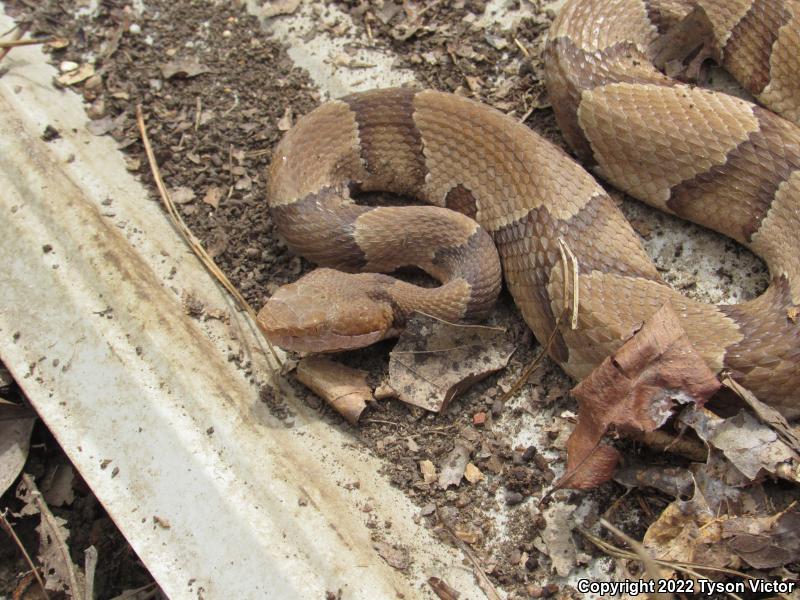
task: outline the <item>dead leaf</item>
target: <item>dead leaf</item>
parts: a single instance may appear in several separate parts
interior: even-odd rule
[[[179,186],[170,190],[169,193],[170,197],[175,204],[186,204],[193,201],[195,198],[195,194],[192,189],[184,186]]]
[[[205,194],[203,198],[203,202],[211,206],[216,209],[219,205],[219,203],[223,195],[223,191],[220,187],[216,186],[212,186],[207,189]]]
[[[75,479],[75,473],[71,464],[65,462],[57,461],[48,470],[40,486],[42,492],[45,500],[49,506],[60,507],[66,505],[71,505],[75,498],[73,487],[73,483]]]
[[[14,410],[15,418],[0,418],[0,497],[12,485],[19,475],[27,459],[28,455],[31,434],[36,418],[29,409],[20,415],[16,409],[19,405],[3,402],[0,406],[0,415],[6,416]]]
[[[474,484],[480,481],[484,478],[483,474],[478,467],[471,463],[468,463],[465,468],[464,473],[464,478],[469,482]]]
[[[59,592],[66,591],[72,598],[84,598],[84,585],[83,576],[78,568],[72,561],[67,543],[70,533],[66,526],[67,520],[54,516],[45,502],[32,477],[24,473],[17,491],[17,497],[25,503],[28,509],[27,514],[40,513],[40,523],[36,528],[39,538],[39,550],[38,557],[42,564],[46,589]]]
[[[555,503],[542,512],[546,524],[541,536],[546,546],[547,553],[552,562],[553,568],[559,576],[565,577],[571,574],[576,565],[576,549],[572,537],[572,530],[574,526],[572,519],[576,506],[565,503]]]
[[[722,536],[726,539],[729,547],[752,567],[758,569],[767,569],[776,568],[800,560],[800,513],[796,503],[781,513],[775,516],[752,518],[741,518],[725,522],[722,526]]]
[[[422,474],[424,483],[429,484],[434,483],[438,478],[436,471],[435,465],[429,460],[424,460],[419,463],[420,470]]]
[[[691,345],[673,309],[666,303],[644,324],[641,330],[572,390],[572,394],[578,399],[580,407],[578,422],[567,443],[568,456],[567,473],[556,486],[583,489],[595,487],[610,479],[618,459],[618,452],[609,446],[600,445],[601,439],[612,425],[622,432],[627,430],[648,432],[657,429],[669,418],[676,403],[693,402],[700,407],[719,389],[720,383]]]
[[[402,401],[436,412],[444,410],[451,400],[485,377],[505,367],[514,349],[500,330],[488,327],[450,324],[416,313],[409,320],[405,329],[390,356],[388,384],[395,390]]]
[[[373,542],[373,547],[384,560],[391,566],[396,569],[403,571],[407,569],[409,565],[409,559],[406,552],[383,542]]]
[[[445,459],[440,469],[439,482],[439,486],[445,490],[451,486],[458,486],[463,476],[470,457],[470,450],[464,443],[459,440]]]
[[[192,56],[188,57],[180,57],[162,64],[159,67],[165,79],[170,79],[174,77],[185,78],[192,78],[204,73],[209,72],[209,69],[200,63],[198,58]]]
[[[429,585],[437,596],[442,600],[458,600],[460,594],[443,580],[437,577],[431,577],[427,580]]]
[[[327,402],[353,425],[357,424],[358,420],[368,403],[374,401],[371,388],[367,383],[367,373],[361,370],[348,367],[327,358],[319,356],[313,356],[302,359],[299,363],[297,369],[297,379]]]
[[[800,464],[800,457],[796,452],[780,439],[776,431],[763,423],[758,422],[751,413],[743,411],[731,418],[723,419],[705,409],[687,410],[680,414],[680,421],[692,427],[699,437],[712,447],[720,451],[748,480],[753,481],[767,473],[775,475],[781,466]]]
[[[57,78],[58,83],[64,86],[71,86],[82,82],[92,77],[95,73],[94,65],[88,63],[81,65],[76,69],[64,73]]]
[[[260,9],[260,13],[261,17],[266,19],[281,15],[286,15],[294,13],[300,4],[300,0],[267,0]]]
[[[725,377],[722,382],[724,386],[730,389],[738,395],[752,409],[762,422],[771,427],[777,432],[785,443],[796,452],[800,454],[800,436],[789,424],[783,416],[776,410],[757,399],[755,395],[729,377]]]

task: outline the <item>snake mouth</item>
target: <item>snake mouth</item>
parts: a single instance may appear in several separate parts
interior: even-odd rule
[[[320,333],[315,335],[304,332],[300,334],[292,334],[287,332],[273,331],[265,331],[267,338],[274,344],[284,349],[296,352],[319,353],[330,353],[358,349],[370,345],[387,337],[387,332],[377,331],[364,334],[346,335],[330,332]]]

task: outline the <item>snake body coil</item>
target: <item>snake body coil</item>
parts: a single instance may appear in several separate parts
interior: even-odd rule
[[[299,121],[276,148],[268,176],[271,217],[293,251],[321,265],[345,271],[373,271],[347,275],[323,268],[278,291],[262,310],[258,320],[276,343],[293,349],[327,351],[363,346],[395,333],[410,310],[420,310],[449,319],[479,319],[489,311],[500,287],[500,267],[517,306],[539,341],[549,338],[572,283],[565,284],[558,239],[565,241],[580,263],[578,329],[560,325],[549,353],[573,378],[583,378],[666,302],[671,303],[696,349],[713,370],[729,369],[735,379],[792,419],[800,414],[800,326],[790,318],[800,301],[800,138],[800,77],[800,10],[795,2],[758,0],[568,0],[552,26],[545,52],[547,82],[559,126],[580,159],[602,178],[648,204],[719,231],[756,252],[768,265],[772,281],[763,295],[740,305],[714,306],[688,299],[663,283],[635,233],[604,189],[573,159],[523,125],[482,104],[450,94],[402,89],[358,93],[323,105]],[[706,48],[759,98],[785,117],[737,98],[684,85],[664,76],[653,66],[661,36],[690,19],[707,27]],[[350,200],[352,190],[385,190],[417,197],[434,207],[359,207]],[[417,265],[444,283],[438,288],[418,288],[381,274],[409,264]]]

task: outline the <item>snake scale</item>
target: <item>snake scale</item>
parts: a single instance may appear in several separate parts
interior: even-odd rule
[[[567,0],[550,29],[544,55],[547,85],[558,123],[576,156],[599,177],[645,203],[720,232],[745,246],[764,259],[772,276],[767,290],[754,300],[735,305],[712,305],[689,299],[666,285],[616,204],[592,176],[571,157],[517,121],[485,105],[451,94],[402,88],[358,93],[324,104],[298,121],[275,148],[268,176],[268,200],[273,221],[291,250],[324,267],[278,290],[259,313],[259,323],[272,341],[291,350],[332,351],[363,346],[397,333],[410,311],[419,310],[449,320],[477,320],[489,314],[503,277],[523,317],[540,342],[553,336],[549,354],[572,378],[581,379],[625,342],[664,302],[673,305],[694,347],[713,371],[728,370],[736,380],[791,419],[800,415],[800,326],[793,319],[800,301],[800,9],[794,0]],[[666,76],[653,65],[662,39],[681,28],[703,34],[685,47],[715,57],[768,109],[725,94],[689,86]],[[572,280],[564,276],[559,239],[575,254],[579,267],[578,328],[556,321],[572,291]],[[364,207],[351,201],[352,192],[375,190],[409,195],[434,206]],[[420,288],[383,274],[405,265],[417,265],[442,283],[438,288]]]

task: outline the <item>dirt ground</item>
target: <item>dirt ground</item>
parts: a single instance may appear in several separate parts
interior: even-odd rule
[[[276,289],[308,270],[312,265],[292,255],[276,236],[265,204],[264,175],[274,145],[294,119],[322,101],[306,73],[294,67],[281,45],[266,38],[255,19],[236,2],[184,2],[147,0],[140,15],[129,0],[103,0],[95,16],[84,16],[84,0],[7,0],[6,7],[30,33],[67,39],[69,44],[51,51],[53,63],[94,61],[96,75],[73,88],[84,96],[93,134],[114,136],[130,167],[157,197],[135,124],[135,106],[141,103],[162,174],[188,224],[250,304],[257,310]],[[366,451],[385,459],[384,473],[420,507],[420,518],[433,528],[444,525],[475,551],[494,584],[509,592],[511,598],[580,597],[572,588],[550,583],[551,559],[531,542],[545,522],[520,505],[554,481],[553,461],[565,458],[559,428],[554,427],[548,447],[513,445],[514,420],[549,405],[565,415],[561,428],[569,426],[577,407],[567,394],[571,383],[546,359],[512,407],[497,401],[540,348],[504,293],[492,323],[502,324],[517,350],[507,371],[483,381],[439,416],[392,401],[380,402],[364,416],[356,434]],[[552,16],[544,11],[523,21],[513,32],[477,31],[469,25],[485,11],[481,0],[460,1],[434,4],[424,21],[432,27],[403,39],[392,23],[394,4],[347,1],[337,5],[350,13],[370,45],[389,48],[399,57],[397,66],[413,69],[423,86],[469,94],[517,116],[562,146],[542,85],[539,49]],[[96,580],[97,598],[111,598],[126,589],[144,586],[152,580],[87,487],[77,481],[75,502],[60,513],[70,524],[72,552],[80,565],[84,547],[100,544],[103,560]],[[628,491],[611,482],[590,493],[574,493],[567,501],[590,499],[592,508],[583,520],[588,528],[604,515],[637,540],[671,499],[656,492]],[[487,476],[487,484],[446,490],[422,482],[419,461],[441,463],[459,441],[472,449],[476,466]],[[39,424],[26,471],[38,476],[64,457],[46,429]],[[9,561],[11,568],[0,569],[0,595],[11,595],[26,567],[9,541],[0,535],[0,565]],[[376,384],[385,372],[390,342],[372,350],[348,353],[341,361],[368,370]],[[348,427],[344,420],[295,381],[296,391],[333,426]],[[618,441],[624,455],[663,464],[675,458],[652,454],[631,442]],[[490,516],[500,498],[510,515],[502,536]],[[266,390],[262,397],[278,417],[291,421],[290,410]],[[33,526],[22,519],[17,526],[25,545],[35,549]],[[577,534],[574,539],[584,561],[601,553]],[[503,52],[510,44],[525,48],[521,59]],[[0,501],[0,508],[16,506],[11,489]],[[488,415],[484,424],[474,417],[480,413]]]

